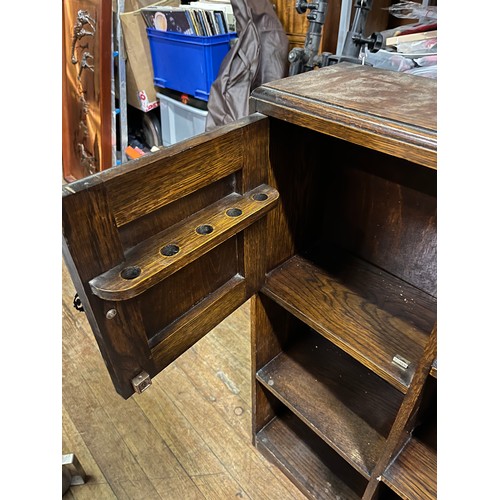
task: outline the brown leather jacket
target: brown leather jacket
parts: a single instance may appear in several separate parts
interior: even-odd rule
[[[249,114],[249,97],[252,90],[264,83],[282,78],[288,75],[288,38],[269,0],[231,0],[236,23],[238,36],[237,40],[221,63],[218,75],[211,88],[208,103],[208,112],[205,130],[210,130],[217,126],[232,122]]]

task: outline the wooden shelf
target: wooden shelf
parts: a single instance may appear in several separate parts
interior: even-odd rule
[[[310,331],[289,349],[281,353],[257,372],[257,379],[323,440],[344,458],[368,480],[382,450],[387,436],[403,398],[400,392],[317,333]]]
[[[396,459],[384,473],[382,479],[385,483],[401,497],[408,500],[434,500],[437,496],[437,455],[435,450],[418,439],[412,437]]]
[[[280,305],[390,383],[402,392],[406,393],[436,317],[436,299],[389,274],[359,259],[342,257],[326,270],[303,257],[296,255],[268,274],[262,291]],[[408,367],[404,368],[393,361],[396,356],[408,361]]]
[[[271,461],[278,465],[291,481],[308,497],[320,500],[324,499],[341,498],[345,500],[360,500],[367,482],[351,468],[318,437],[298,420],[293,414],[286,412],[273,420],[256,435],[255,440],[256,447]]]
[[[132,298],[142,293],[217,246],[265,215],[277,202],[279,195],[276,190],[266,185],[262,185],[242,195],[233,193],[182,221],[139,244],[127,253],[125,262],[91,280],[90,285],[93,293],[102,299],[113,300],[124,300]]]

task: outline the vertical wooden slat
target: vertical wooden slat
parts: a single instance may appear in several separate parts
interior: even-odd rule
[[[267,182],[269,166],[269,125],[267,120],[262,120],[243,130],[243,152],[244,164],[241,175],[242,191],[246,192],[257,186]],[[242,257],[243,273],[246,279],[248,296],[256,293],[263,283],[266,270],[266,244],[268,221],[268,216],[266,216],[246,229],[243,234],[243,253]]]
[[[254,444],[256,434],[276,415],[276,400],[267,393],[257,381],[256,372],[282,351],[287,342],[289,336],[294,330],[297,321],[283,309],[260,293],[252,297],[251,304],[251,320],[252,400],[253,410],[252,427]]]
[[[406,442],[413,426],[413,420],[421,400],[425,383],[429,374],[432,363],[436,356],[437,342],[437,327],[435,326],[431,334],[404,400],[397,415],[386,442],[385,448],[374,469],[371,477],[363,496],[363,500],[368,500],[376,497],[377,492],[380,482],[379,478],[394,458],[399,453]]]
[[[63,188],[64,192],[62,210],[63,234],[63,254],[75,287],[85,310],[101,352],[109,371],[117,392],[125,398],[134,393],[129,380],[144,370],[151,369],[150,355],[140,313],[137,304],[128,303],[126,309],[120,304],[103,301],[91,293],[88,283],[90,279],[113,267],[123,261],[124,257],[116,226],[110,211],[105,188],[98,182],[90,182],[80,185],[82,189],[75,192],[72,188]],[[118,312],[112,319],[107,319],[106,315],[112,308]]]

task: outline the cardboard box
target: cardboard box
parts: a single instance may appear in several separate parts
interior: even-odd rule
[[[140,9],[146,6],[156,5],[167,6],[180,6],[180,0],[165,0],[158,2],[151,2],[147,0],[129,0],[126,4],[126,8],[136,8],[134,10],[120,14],[122,28],[126,52],[127,94],[127,100],[128,104],[142,111],[147,112],[159,106],[159,102],[156,96],[156,90],[154,84],[154,77],[149,43],[146,30],[146,25]]]

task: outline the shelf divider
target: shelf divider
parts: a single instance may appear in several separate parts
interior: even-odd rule
[[[368,480],[384,446],[385,441],[403,398],[403,394],[320,335],[314,332],[309,332],[289,349],[281,353],[257,372],[257,379],[268,390],[299,417],[302,421]]]
[[[366,485],[366,481],[344,461],[292,414],[288,412],[275,418],[256,435],[255,443],[258,450],[272,462],[279,466],[285,474],[306,496],[320,500],[326,500],[334,498],[341,498],[345,500],[359,500]]]
[[[351,258],[336,263],[336,269],[326,270],[300,255],[296,255],[267,275],[262,292],[298,318],[387,381],[403,393],[407,391],[435,320],[436,299],[361,259]]]

